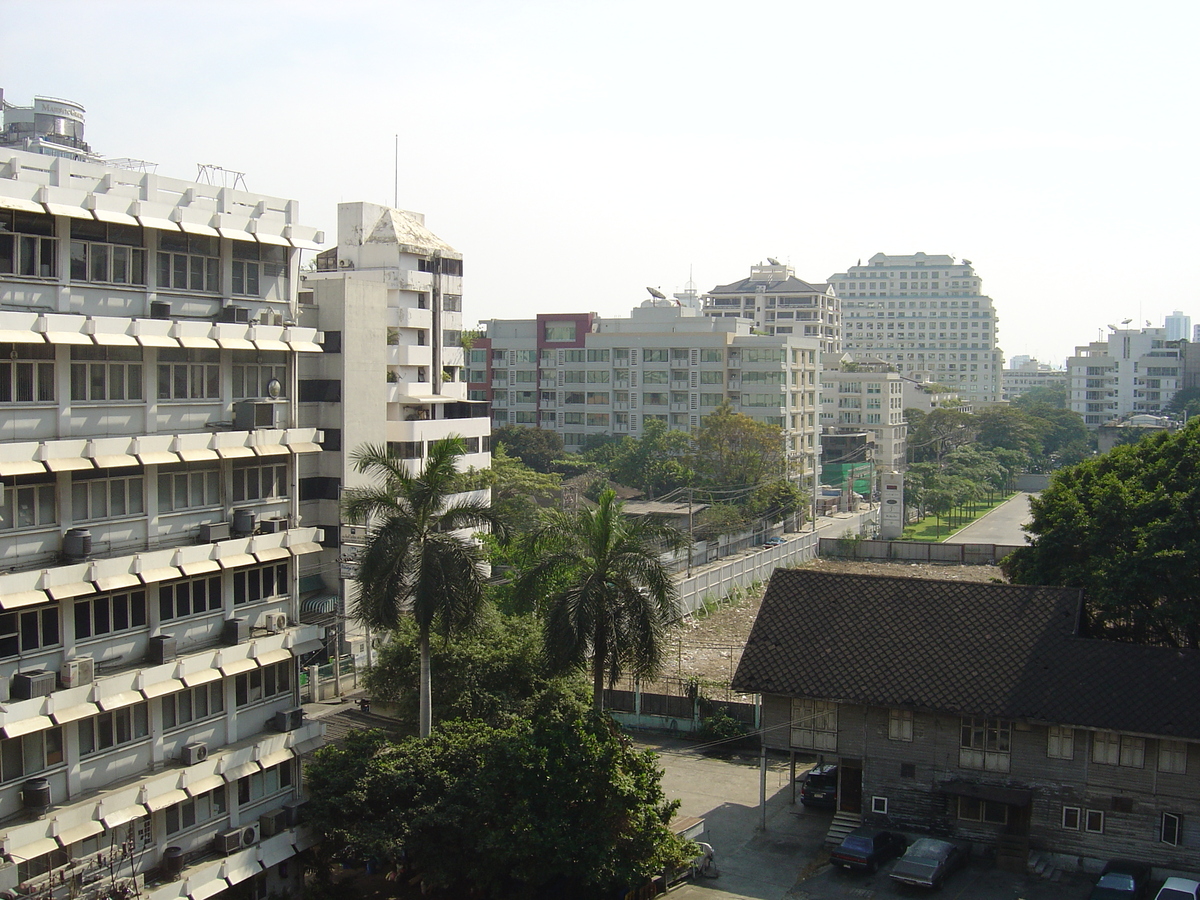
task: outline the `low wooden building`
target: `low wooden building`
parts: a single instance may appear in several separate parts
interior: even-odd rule
[[[735,677],[734,690],[762,694],[764,739],[771,748],[839,764],[839,809],[866,823],[963,839],[1018,865],[1032,849],[1076,861],[1133,857],[1167,870],[1195,869],[1200,840],[1200,651],[1125,644],[1085,637],[1081,628],[1082,594],[1072,589],[778,570],[770,584]]]

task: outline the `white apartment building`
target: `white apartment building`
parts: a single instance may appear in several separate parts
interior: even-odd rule
[[[1166,339],[1170,341],[1191,340],[1192,332],[1192,326],[1191,317],[1176,309],[1164,319],[1164,327],[1166,334]]]
[[[1012,365],[1001,372],[1002,396],[1003,401],[1010,401],[1037,387],[1052,387],[1065,388],[1067,384],[1067,372],[1063,369],[1054,369],[1049,364],[1040,363],[1037,358],[1025,357],[1013,357]]]
[[[997,344],[998,321],[991,299],[982,293],[982,284],[969,259],[956,262],[952,256],[918,253],[902,257],[877,253],[864,265],[860,264],[829,278],[841,301],[842,347],[856,356],[878,357],[912,379],[944,384],[973,404],[1000,400],[1003,354]]]
[[[783,428],[794,478],[805,483],[814,469],[818,443],[818,340],[789,334],[753,335],[750,321],[711,317],[661,299],[633,309],[629,318],[603,319],[593,314],[544,314],[535,319],[486,321],[486,336],[473,347],[469,379],[478,399],[491,399],[494,426],[529,425],[559,432],[568,449],[577,450],[590,435],[640,436],[647,420],[659,419],[673,429],[689,431],[700,426],[704,416],[728,400],[739,412]]]
[[[907,434],[903,397],[905,379],[883,363],[853,362],[848,355],[831,354],[826,356],[820,375],[820,424],[827,432],[865,432],[870,435],[871,456],[879,471],[902,472],[906,468]],[[822,460],[823,465],[837,465],[838,461],[829,457],[827,451]]]
[[[297,325],[298,248],[315,248],[321,237],[299,221],[296,202],[18,150],[0,149],[0,648],[0,891],[38,897],[91,897],[112,887],[111,876],[151,899],[211,897],[237,884],[246,893],[297,893],[299,866],[290,860],[309,840],[297,825],[302,775],[298,755],[321,743],[321,725],[302,721],[297,657],[323,647],[319,630],[299,624],[297,585],[323,536],[299,519],[298,457],[319,451],[320,432],[297,426],[297,355],[320,353],[316,332]]]
[[[767,334],[792,335],[816,340],[821,353],[838,352],[842,346],[840,303],[837,295],[830,284],[811,284],[796,278],[792,267],[771,260],[766,264],[751,266],[750,276],[737,282],[715,287],[703,296],[704,314],[712,317],[749,319],[756,329]]]
[[[420,469],[431,443],[453,435],[463,437],[467,451],[463,467],[490,467],[490,426],[487,404],[467,401],[462,336],[462,255],[426,228],[421,214],[363,202],[339,204],[337,246],[317,255],[315,271],[306,272],[300,296],[302,321],[322,330],[325,352],[302,362],[299,396],[302,420],[323,430],[325,452],[304,462],[299,485],[304,519],[323,525],[327,534],[338,532],[342,488],[367,483],[371,477],[354,471],[351,455],[364,444],[394,447],[414,472]],[[321,556],[321,578],[304,583],[305,604],[318,605],[322,597],[337,597],[337,612],[344,618],[353,569],[340,569],[336,558],[351,556],[354,551],[327,540],[328,551]]]
[[[1161,412],[1182,385],[1183,367],[1179,348],[1168,344],[1165,328],[1133,329],[1111,327],[1107,338],[1076,347],[1074,355],[1067,360],[1069,383],[1069,408],[1082,415],[1087,426],[1094,429],[1112,420],[1135,414],[1153,414]]]

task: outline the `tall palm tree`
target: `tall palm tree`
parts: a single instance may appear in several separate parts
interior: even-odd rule
[[[548,593],[542,608],[545,614],[545,653],[552,666],[560,670],[585,667],[590,660],[596,712],[603,710],[603,692],[606,675],[610,685],[626,672],[638,677],[652,677],[661,667],[665,631],[677,615],[677,590],[670,573],[660,560],[657,545],[682,546],[687,538],[673,528],[647,518],[626,517],[612,490],[603,492],[595,509],[584,508],[573,514],[555,512],[531,538],[536,562],[519,580],[518,593],[538,599]]]
[[[465,452],[462,438],[452,437],[431,444],[421,472],[410,475],[406,463],[386,446],[367,444],[357,449],[351,457],[357,471],[374,475],[376,484],[348,489],[343,496],[343,512],[350,522],[370,524],[370,531],[356,577],[359,594],[353,614],[366,625],[379,632],[395,630],[402,616],[411,612],[417,624],[420,660],[419,726],[422,738],[431,732],[430,634],[436,632],[446,637],[470,628],[476,621],[484,599],[483,555],[475,543],[454,533],[458,529],[490,526],[503,536],[504,525],[486,503],[464,498],[455,499],[456,461]]]

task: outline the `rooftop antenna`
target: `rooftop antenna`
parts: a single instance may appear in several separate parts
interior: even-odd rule
[[[646,289],[653,298],[658,299],[667,299],[665,294],[660,290],[656,288],[647,286]]]
[[[248,190],[245,181],[245,173],[227,169],[220,166],[209,164],[198,164],[197,181],[206,184],[226,188]]]

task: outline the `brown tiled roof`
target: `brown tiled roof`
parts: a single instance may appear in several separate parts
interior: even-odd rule
[[[1078,589],[839,574],[779,569],[772,579],[732,684],[736,691],[811,697],[860,704],[1002,717],[1200,740],[1200,653],[1076,637],[1082,597]]]

